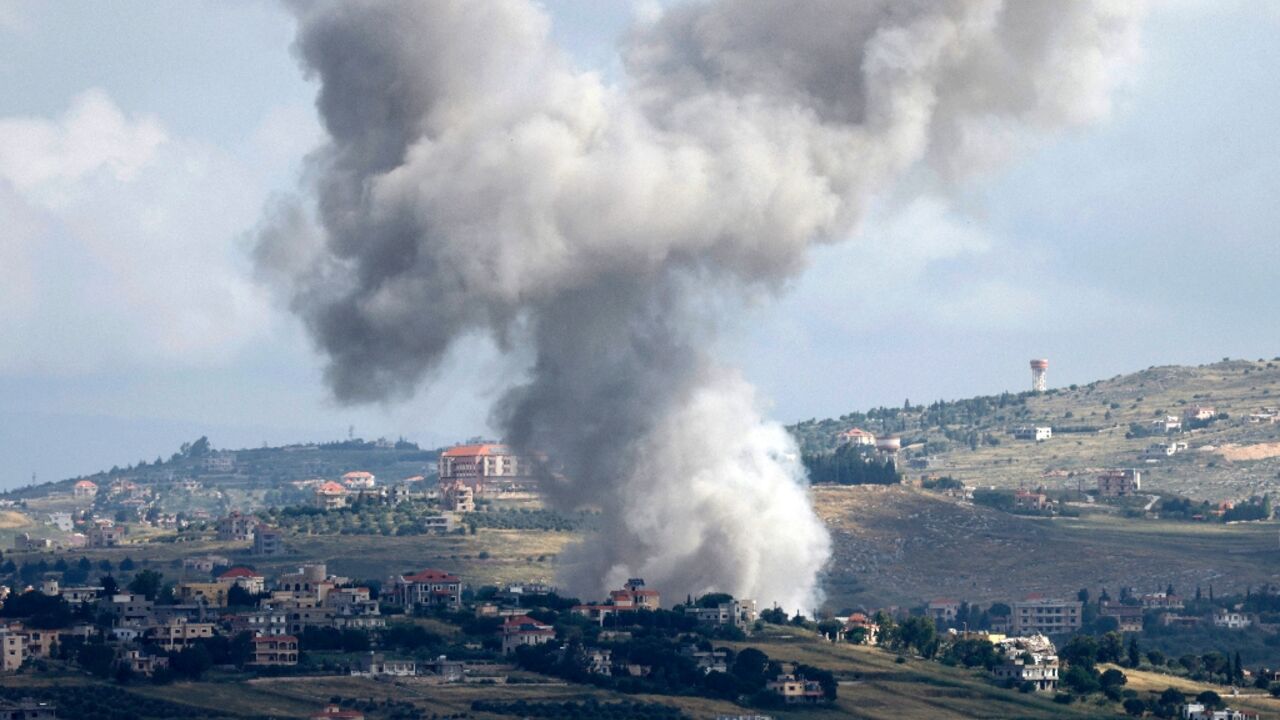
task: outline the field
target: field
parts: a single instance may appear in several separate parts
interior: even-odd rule
[[[1171,583],[1183,592],[1214,585],[1219,592],[1243,592],[1246,586],[1280,581],[1280,522],[1214,524],[1124,519],[1105,513],[1053,520],[1015,516],[907,487],[827,487],[814,488],[815,506],[832,531],[836,551],[826,583],[830,607],[891,604],[917,605],[934,596],[953,596],[979,602],[1006,601],[1035,591],[1051,595],[1074,594],[1075,589],[1130,586],[1153,592]]]

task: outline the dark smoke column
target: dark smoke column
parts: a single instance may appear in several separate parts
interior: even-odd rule
[[[564,470],[548,491],[557,506],[597,505],[605,509],[604,532],[572,553],[566,568],[572,589],[591,596],[629,576],[643,576],[674,596],[715,589],[793,608],[810,608],[830,549],[827,533],[810,506],[796,446],[780,426],[761,418],[752,387],[711,356],[718,309],[773,292],[803,269],[809,246],[853,237],[867,200],[916,167],[953,179],[972,166],[989,166],[1028,131],[1049,129],[1105,115],[1112,76],[1136,50],[1135,14],[1119,3],[850,0],[700,2],[676,8],[632,33],[625,48],[626,79],[615,87],[571,66],[549,41],[547,16],[527,0],[355,2],[298,3],[297,51],[306,72],[320,81],[318,108],[330,139],[312,156],[306,200],[275,209],[261,233],[256,255],[263,274],[282,289],[328,361],[326,378],[339,400],[361,402],[407,396],[430,375],[460,337],[479,332],[535,358],[526,377],[494,408],[494,418],[512,444],[547,452]]]

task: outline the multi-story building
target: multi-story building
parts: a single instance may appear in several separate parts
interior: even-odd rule
[[[1048,426],[1026,426],[1015,428],[1012,432],[1013,437],[1020,440],[1045,441],[1052,438],[1052,427]]]
[[[242,566],[238,566],[230,569],[218,576],[217,582],[227,586],[238,586],[253,595],[257,595],[265,592],[265,578],[261,574]]]
[[[182,650],[193,645],[197,640],[211,639],[214,635],[214,625],[210,623],[196,623],[188,622],[175,618],[166,623],[147,627],[142,634],[142,638],[149,643],[168,651]]]
[[[284,533],[278,529],[260,523],[254,530],[254,537],[253,554],[266,556],[282,554],[286,551],[284,540]]]
[[[855,427],[840,433],[840,440],[844,443],[857,446],[872,447],[876,446],[876,437],[873,433],[859,428]]]
[[[354,471],[345,473],[342,477],[342,484],[353,489],[365,489],[374,487],[376,483],[376,479],[374,474],[366,471]]]
[[[95,497],[98,491],[98,485],[89,480],[85,479],[76,482],[73,486],[73,496],[79,498],[91,498]]]
[[[1252,626],[1252,619],[1249,614],[1235,611],[1230,611],[1219,607],[1214,613],[1212,619],[1215,627],[1230,629],[1244,629]]]
[[[253,635],[283,635],[289,632],[286,610],[258,610],[231,616],[229,620],[229,629],[232,636],[247,632]]]
[[[934,619],[935,623],[942,625],[949,625],[955,622],[961,605],[960,601],[949,598],[938,598],[929,602],[927,606],[927,614]]]
[[[88,535],[88,545],[92,548],[109,548],[118,546],[122,543],[126,532],[124,526],[112,525],[98,525],[90,528]]]
[[[1097,489],[1099,497],[1124,497],[1136,494],[1141,488],[1141,472],[1131,468],[1125,469],[1108,470],[1097,476]]]
[[[1024,601],[1012,603],[1011,631],[1017,635],[1037,634],[1052,635],[1073,632],[1082,626],[1082,602],[1077,600],[1048,599],[1037,595],[1031,595]]]
[[[331,481],[326,481],[316,487],[314,497],[314,503],[317,508],[328,511],[346,507],[348,494],[347,489],[341,484]]]
[[[456,608],[461,606],[462,581],[457,577],[444,571],[433,569],[427,569],[413,574],[393,577],[388,584],[388,601],[392,604],[407,608],[419,606],[442,606]]]
[[[766,689],[778,695],[785,704],[813,704],[821,702],[825,699],[825,695],[819,682],[807,680],[801,675],[783,674],[766,683]]]
[[[254,539],[254,530],[260,523],[257,517],[233,511],[226,516],[218,520],[217,527],[217,538],[221,541],[246,541]]]
[[[1111,601],[1105,601],[1100,604],[1099,615],[1103,617],[1109,617],[1116,618],[1119,632],[1142,632],[1144,625],[1144,608],[1139,605],[1128,605]]]
[[[458,478],[441,482],[439,488],[442,507],[446,510],[459,513],[475,512],[474,488]]]
[[[98,604],[100,612],[104,612],[110,615],[116,624],[131,625],[139,625],[150,621],[153,613],[153,603],[142,595],[131,593],[117,593],[112,596],[100,599]]]
[[[756,605],[755,600],[744,600],[734,599],[728,602],[720,603],[713,607],[685,607],[685,614],[695,616],[700,624],[724,626],[731,625],[745,630],[751,627],[757,618]]]
[[[479,493],[534,485],[534,479],[531,464],[526,458],[515,455],[506,445],[491,443],[457,446],[441,452],[438,462],[439,481],[442,487],[446,482],[457,480],[467,484]]]
[[[253,646],[252,658],[248,664],[259,666],[288,666],[297,664],[298,656],[298,638],[292,635],[263,635],[252,638]]]
[[[25,638],[18,633],[0,629],[0,671],[9,672],[18,670],[27,658]]]
[[[520,646],[540,645],[555,639],[555,629],[549,626],[524,615],[508,618],[504,623],[499,631],[501,637],[503,654],[511,654]]]
[[[1196,405],[1184,410],[1183,415],[1184,420],[1193,421],[1206,421],[1215,418],[1217,414],[1215,406],[1204,406]]]

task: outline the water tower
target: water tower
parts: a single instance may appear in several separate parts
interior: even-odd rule
[[[1030,364],[1032,375],[1032,390],[1035,392],[1044,392],[1046,389],[1046,376],[1049,363],[1048,359],[1031,359]]]

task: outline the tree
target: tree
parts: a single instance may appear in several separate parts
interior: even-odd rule
[[[135,563],[131,557],[127,556],[120,562],[119,569],[124,572],[129,572],[135,570]]]
[[[1105,634],[1098,646],[1097,656],[1097,661],[1101,663],[1119,663],[1124,652],[1124,648],[1123,639],[1120,633],[1112,631]]]
[[[113,576],[109,575],[105,575],[99,579],[99,583],[102,587],[102,590],[100,594],[103,597],[111,597],[119,592],[119,588],[117,583]]]
[[[1089,604],[1090,594],[1087,588],[1081,588],[1077,594],[1077,599],[1084,604]]]
[[[836,620],[832,619],[825,619],[818,623],[817,631],[830,640],[834,640],[838,639],[843,628],[843,624]]]
[[[1139,646],[1138,641],[1136,636],[1132,636],[1129,640],[1127,651],[1129,668],[1137,668],[1141,661],[1141,652]]]
[[[1096,673],[1090,667],[1083,665],[1072,665],[1066,672],[1061,674],[1061,682],[1074,693],[1080,695],[1085,695],[1101,690],[1101,684]]]
[[[1127,684],[1127,678],[1123,672],[1114,668],[1110,668],[1101,674],[1099,681],[1103,688],[1114,687],[1118,687]]]
[[[135,574],[128,586],[130,592],[145,596],[149,600],[155,600],[159,592],[163,585],[163,577],[159,572],[148,569]]]
[[[1224,704],[1219,694],[1211,690],[1206,690],[1196,695],[1196,701],[1211,709],[1217,710],[1223,708]]]
[[[257,599],[254,595],[239,584],[233,584],[228,591],[227,596],[227,605],[234,607],[248,607],[256,605]]]
[[[1078,635],[1071,638],[1059,653],[1060,657],[1072,666],[1080,666],[1092,669],[1098,659],[1098,643],[1093,637],[1086,635]]]
[[[1129,698],[1124,701],[1123,708],[1127,714],[1137,717],[1141,717],[1146,711],[1147,705],[1143,700],[1136,698]]]

